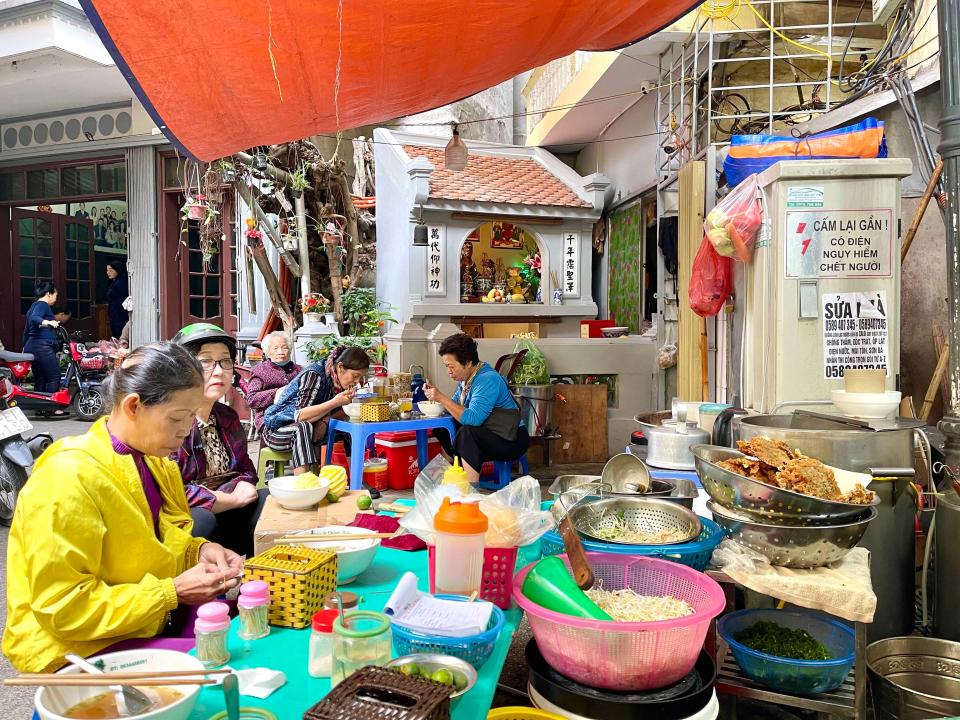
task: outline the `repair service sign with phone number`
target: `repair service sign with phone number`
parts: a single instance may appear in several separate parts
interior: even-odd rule
[[[824,368],[824,379],[843,379],[845,369],[884,369],[889,376],[888,357],[889,351],[886,294],[884,291],[829,293],[822,296]]]

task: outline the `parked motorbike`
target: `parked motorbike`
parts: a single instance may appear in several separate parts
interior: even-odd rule
[[[104,401],[100,387],[105,373],[85,371],[81,366],[82,345],[68,334],[64,328],[58,327],[57,332],[68,360],[66,372],[62,374],[59,389],[52,393],[41,392],[24,387],[23,383],[29,374],[34,356],[28,353],[16,353],[0,349],[0,368],[5,368],[9,371],[13,386],[13,391],[10,401],[23,409],[41,412],[50,412],[70,408],[79,419],[91,422],[99,417],[104,409]]]
[[[8,367],[0,367],[0,525],[10,525],[18,495],[27,480],[30,469],[34,461],[52,442],[52,436],[42,433],[25,438],[23,434],[32,430],[32,425],[20,408],[11,404],[15,386],[12,381],[12,374]]]

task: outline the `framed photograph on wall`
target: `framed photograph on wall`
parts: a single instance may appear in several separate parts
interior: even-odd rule
[[[511,223],[501,222],[495,222],[492,226],[491,247],[495,249],[523,249],[525,245],[524,232],[522,228],[516,226]]]
[[[88,205],[89,218],[93,223],[95,240],[94,251],[112,254],[127,254],[128,232],[127,205],[124,200],[91,201]]]

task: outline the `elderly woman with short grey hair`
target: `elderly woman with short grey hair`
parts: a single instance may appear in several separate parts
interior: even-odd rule
[[[264,413],[274,402],[279,393],[303,369],[291,360],[291,346],[287,335],[279,330],[267,335],[262,342],[264,353],[268,359],[256,366],[246,384],[246,395],[248,404],[253,412],[254,424],[258,431],[262,429]]]

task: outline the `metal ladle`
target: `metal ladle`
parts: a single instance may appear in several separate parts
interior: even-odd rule
[[[639,458],[630,453],[621,453],[614,456],[607,461],[602,471],[600,480],[603,484],[608,485],[618,492],[635,492],[639,494],[648,493],[651,483],[651,478],[649,470],[644,462]]]

